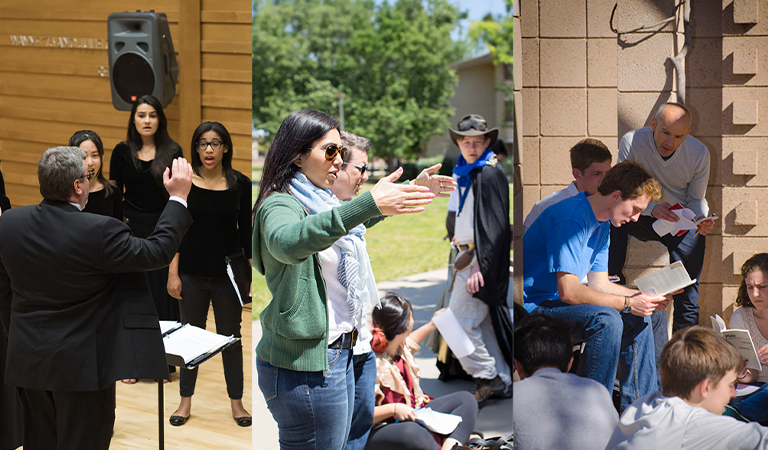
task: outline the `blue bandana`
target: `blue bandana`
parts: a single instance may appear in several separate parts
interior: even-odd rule
[[[489,147],[485,151],[474,163],[468,164],[465,158],[461,154],[459,157],[456,165],[453,170],[453,174],[457,177],[457,181],[459,198],[459,208],[457,212],[457,217],[461,213],[470,188],[471,188],[471,180],[470,173],[476,168],[485,166],[490,159],[495,155]]]

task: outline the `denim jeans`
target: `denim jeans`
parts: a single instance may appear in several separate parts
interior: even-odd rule
[[[658,241],[665,245],[668,250],[670,263],[678,261],[682,262],[691,278],[698,281],[684,289],[683,293],[673,296],[674,305],[673,326],[674,331],[698,324],[699,306],[697,302],[699,295],[699,281],[703,267],[705,248],[705,236],[700,234],[696,237],[696,232],[692,230],[679,237],[668,235],[660,238],[653,229],[652,224],[656,219],[650,216],[640,216],[638,221],[625,224],[618,228],[611,226],[609,258],[608,270],[609,274],[619,276],[622,284],[626,282],[623,272],[623,267],[625,263],[628,235],[643,241]]]
[[[659,363],[662,350],[669,339],[669,335],[667,329],[667,315],[666,311],[654,311],[651,317],[654,341],[654,347],[657,381],[657,385],[660,391],[662,389],[660,367]]]
[[[267,407],[278,425],[280,446],[281,450],[293,449],[300,450],[343,450],[349,433],[354,399],[354,377],[351,361],[351,350],[328,349],[329,370],[317,372],[302,372],[273,366],[260,358],[257,358],[258,385],[267,403]]]
[[[741,397],[737,397],[731,400],[730,404],[744,417],[750,421],[759,422],[764,425],[768,422],[768,383],[765,383],[756,391],[751,394]]]
[[[372,350],[367,353],[353,356],[354,386],[354,405],[351,425],[349,437],[346,446],[346,450],[364,450],[373,423],[373,419],[375,402],[375,385],[377,372],[376,357]]]
[[[598,305],[568,305],[559,301],[545,301],[531,312],[536,315],[542,313],[566,319],[573,323],[572,336],[574,340],[586,342],[579,369],[579,375],[595,380],[602,384],[612,393],[617,373],[616,369],[619,365],[619,379],[621,390],[621,411],[638,398],[657,390],[656,369],[654,354],[654,343],[650,317],[640,317],[629,314],[623,314],[612,308]]]

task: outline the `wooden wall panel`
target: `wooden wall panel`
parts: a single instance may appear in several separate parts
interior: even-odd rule
[[[108,54],[106,49],[92,49],[20,46],[12,45],[11,36],[45,36],[107,39],[106,17],[113,12],[153,9],[167,14],[179,66],[179,80],[175,98],[166,110],[169,133],[184,149],[189,158],[191,133],[201,120],[217,120],[225,123],[235,139],[234,163],[241,172],[250,175],[250,81],[251,77],[250,42],[251,3],[244,0],[162,0],[122,2],[116,8],[110,0],[79,0],[75,6],[63,7],[60,0],[0,0],[0,140],[0,165],[5,179],[7,193],[15,207],[40,201],[35,165],[43,151],[52,146],[65,144],[73,132],[82,129],[92,129],[101,136],[105,146],[105,174],[113,147],[125,138],[129,112],[115,110],[112,106],[108,71]],[[181,37],[196,36],[196,43],[182,42]],[[197,18],[197,22],[184,22],[190,17]],[[183,49],[192,49],[186,56]],[[210,37],[206,45],[204,35]]]
[[[218,121],[226,126],[233,140],[233,167],[250,178],[252,162],[251,140],[251,4],[248,0],[201,0],[201,92],[202,120]]]

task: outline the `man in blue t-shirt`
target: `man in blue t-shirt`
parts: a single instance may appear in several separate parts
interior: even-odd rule
[[[611,224],[617,227],[630,221],[634,222],[650,201],[660,196],[660,186],[642,167],[629,160],[616,165],[608,171],[596,194],[588,197],[582,193],[552,205],[541,214],[524,235],[524,307],[533,314],[543,313],[564,318],[574,323],[573,339],[586,342],[578,374],[598,381],[612,393],[618,363],[622,410],[637,398],[657,389],[657,384],[650,316],[654,310],[665,309],[670,298],[662,296],[647,296],[637,291],[612,283],[608,279],[607,266]],[[579,283],[586,275],[588,286]]]

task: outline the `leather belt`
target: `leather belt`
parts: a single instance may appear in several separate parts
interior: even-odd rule
[[[345,333],[340,336],[334,342],[329,345],[328,349],[352,349],[356,343],[358,335],[358,331],[356,329],[350,332]]]
[[[475,246],[474,242],[469,242],[465,244],[454,244],[452,245],[460,251],[464,251],[469,250],[474,248]]]

